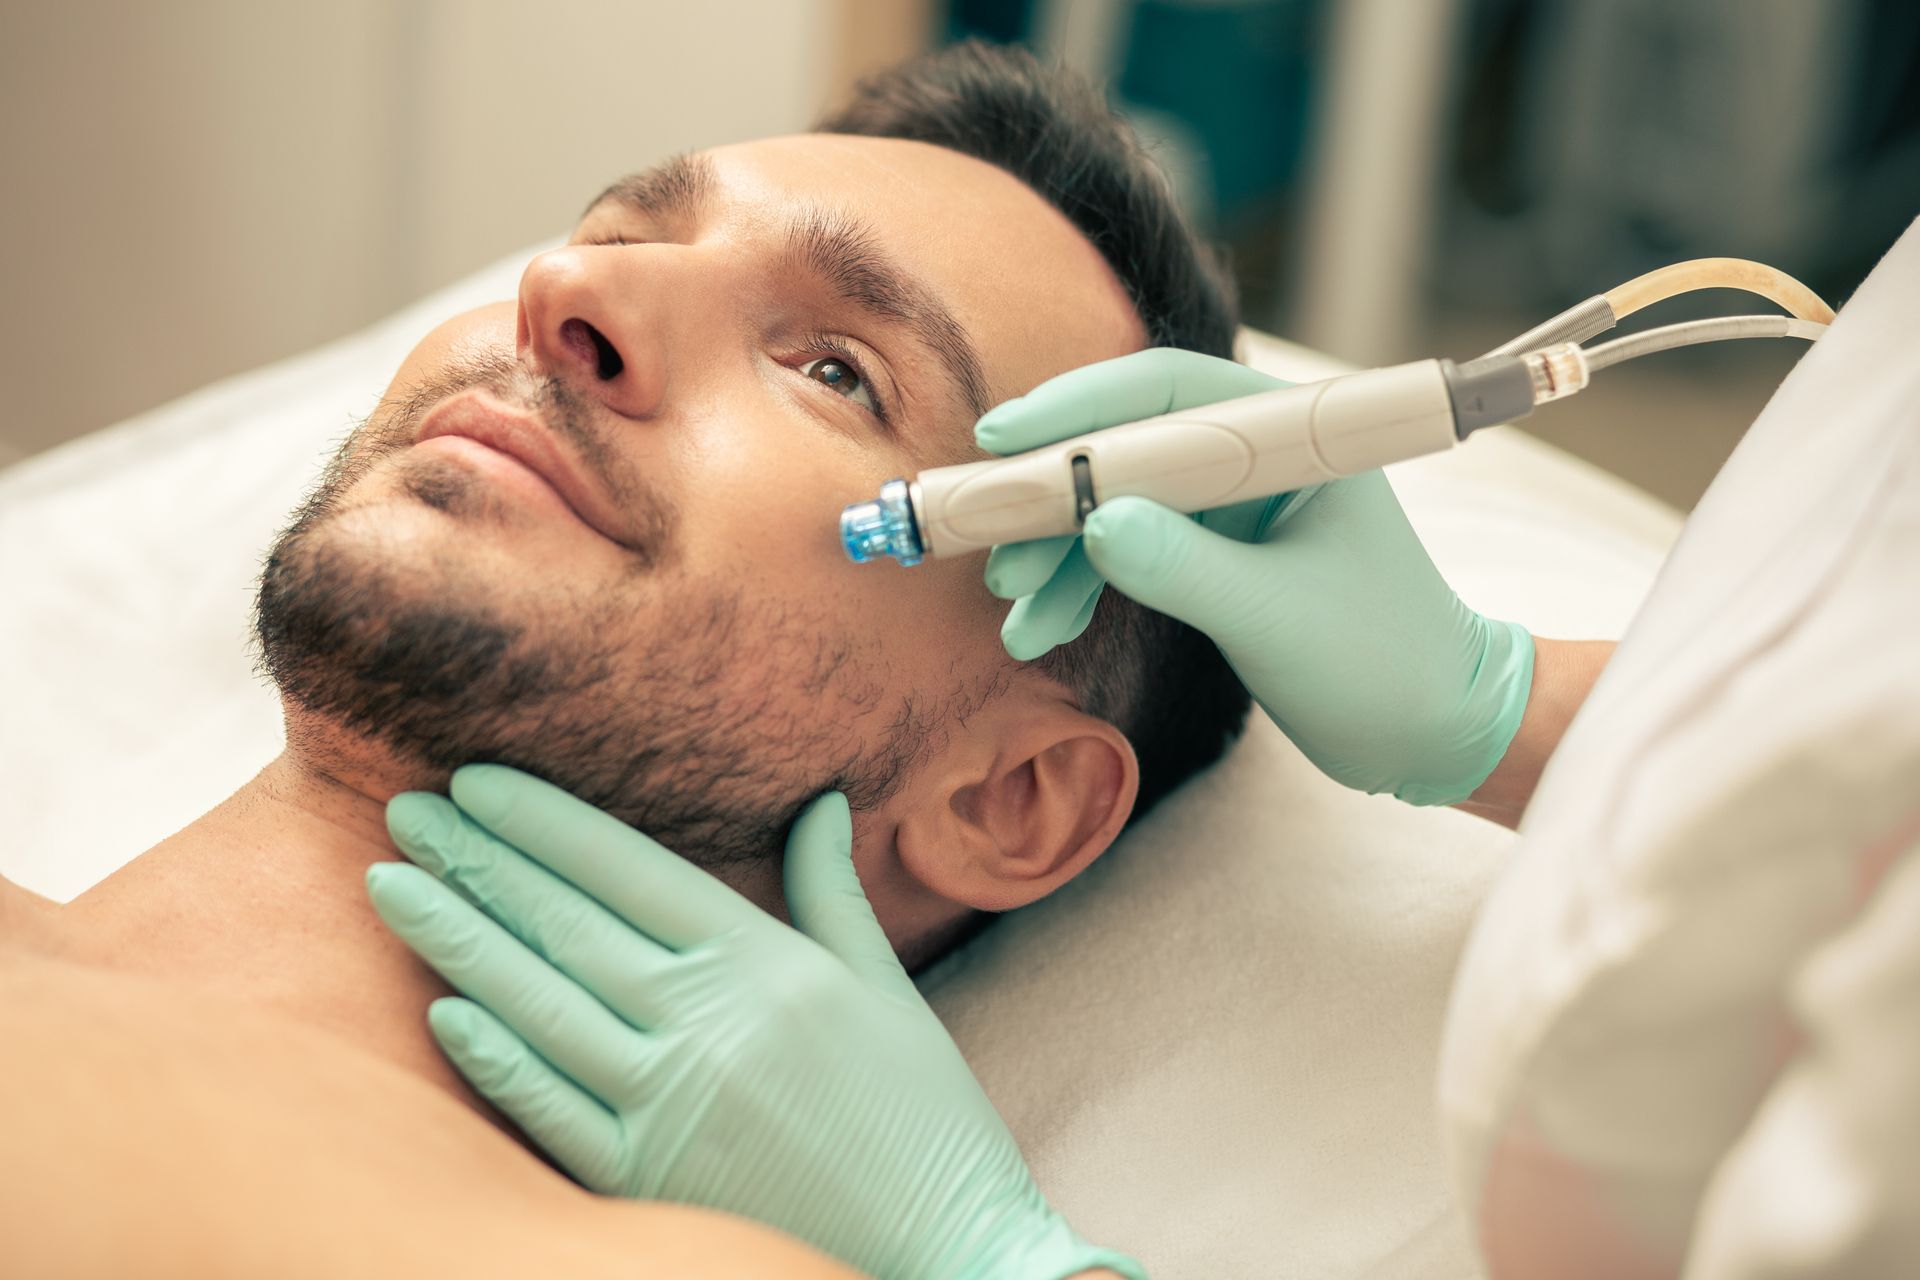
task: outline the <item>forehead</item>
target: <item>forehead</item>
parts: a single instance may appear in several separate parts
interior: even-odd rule
[[[753,141],[703,152],[714,176],[709,219],[736,233],[774,235],[796,208],[807,204],[840,211],[867,227],[881,248],[923,280],[967,333],[981,357],[995,400],[1019,394],[1065,370],[1144,347],[1146,336],[1122,284],[1096,249],[1062,214],[1017,179],[993,165],[941,147],[898,139],[809,134]]]

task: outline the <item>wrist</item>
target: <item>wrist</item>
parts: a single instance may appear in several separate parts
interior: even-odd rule
[[[1406,732],[1401,754],[1407,757],[1406,771],[1392,791],[1403,802],[1419,806],[1461,805],[1477,794],[1509,754],[1523,722],[1535,681],[1536,643],[1530,633],[1521,625],[1487,618],[1454,601],[1469,623],[1457,652],[1472,660],[1471,670],[1458,687],[1450,683],[1456,667],[1433,679],[1441,705],[1430,709],[1434,715]]]
[[[1534,639],[1533,677],[1520,723],[1497,766],[1458,808],[1515,829],[1530,802],[1544,769],[1615,648],[1614,642]]]

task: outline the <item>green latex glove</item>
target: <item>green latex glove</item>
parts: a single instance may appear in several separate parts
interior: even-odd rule
[[[1450,804],[1467,798],[1498,764],[1517,730],[1531,686],[1534,647],[1525,628],[1484,618],[1459,600],[1431,562],[1382,473],[1374,472],[1282,496],[1189,517],[1139,497],[1119,497],[1103,503],[1087,517],[1082,536],[996,547],[985,568],[988,589],[1015,602],[1002,631],[1009,654],[1027,660],[1077,636],[1087,623],[1104,580],[1146,606],[1180,619],[1211,637],[1264,709],[1311,761],[1341,784],[1419,804]],[[988,412],[975,427],[978,444],[995,453],[1014,453],[1122,422],[1289,385],[1236,363],[1187,351],[1155,349],[1074,370]]]
[[[792,928],[630,827],[544,782],[500,765],[471,765],[454,773],[449,800],[422,792],[396,795],[386,811],[392,839],[417,865],[376,863],[366,877],[375,909],[394,931],[470,1000],[442,999],[429,1009],[430,1026],[448,1056],[469,1081],[590,1190],[725,1209],[777,1227],[878,1278],[995,1277],[1054,1280],[1101,1266],[1144,1280],[1137,1262],[1083,1242],[1040,1195],[1009,1132],[888,945],[853,871],[848,803],[836,792],[817,799],[792,828],[784,870]]]

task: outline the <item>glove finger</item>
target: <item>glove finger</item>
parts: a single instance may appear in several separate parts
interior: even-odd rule
[[[1270,534],[1306,505],[1323,486],[1310,486],[1305,488],[1199,513],[1199,523],[1218,534],[1246,543],[1272,541]]]
[[[1003,644],[1009,655],[1019,661],[1035,660],[1054,647],[1079,637],[1105,582],[1090,560],[1084,547],[1077,542],[1052,577],[1033,594],[1016,601],[1001,629]]]
[[[396,796],[387,807],[387,825],[394,842],[410,859],[473,902],[539,956],[549,962],[630,1023],[642,1028],[658,1025],[665,1013],[667,977],[674,955],[578,889],[479,826],[442,796],[410,791]]]
[[[979,447],[998,454],[1018,453],[1090,431],[1201,404],[1253,394],[1289,384],[1231,361],[1179,349],[1157,348],[1075,369],[1047,381],[1024,395],[996,406],[977,422],[974,434]]]
[[[367,869],[366,884],[377,913],[397,935],[450,984],[494,1014],[552,1064],[610,1105],[620,1105],[634,1089],[635,1068],[645,1053],[645,1037],[460,896],[418,867],[395,863],[377,863]]]
[[[1096,588],[1088,597],[1076,618],[1071,621],[1063,633],[1062,644],[1069,643],[1079,638],[1086,630],[1102,596],[1103,584],[1101,588]]]
[[[434,1036],[456,1068],[482,1094],[582,1184],[603,1195],[620,1193],[620,1119],[545,1061],[507,1027],[480,1006],[458,998],[442,998],[429,1006],[428,1021]]]
[[[993,595],[1001,599],[1015,600],[1038,591],[1054,574],[1073,548],[1077,534],[995,546],[989,556],[984,574],[985,585]]]
[[[1262,549],[1213,533],[1182,514],[1143,498],[1128,496],[1110,500],[1089,515],[1083,540],[1089,558],[1115,587],[1138,602],[1194,626],[1225,650],[1250,639],[1254,603],[1284,589],[1282,584],[1262,580],[1274,572],[1260,561]]]
[[[786,894],[794,926],[837,956],[868,984],[918,1001],[918,995],[874,915],[851,859],[851,818],[845,795],[830,791],[814,801],[795,823],[787,842],[784,872]]]
[[[450,789],[455,803],[482,826],[592,896],[635,928],[677,951],[733,929],[771,923],[770,917],[732,889],[618,819],[544,781],[503,765],[467,765],[454,772]]]

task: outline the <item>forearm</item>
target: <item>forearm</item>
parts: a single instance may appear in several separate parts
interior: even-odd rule
[[[1456,807],[1507,827],[1516,828],[1529,803],[1546,764],[1616,647],[1615,642],[1536,639],[1533,680],[1521,724],[1500,763],[1475,792]]]

